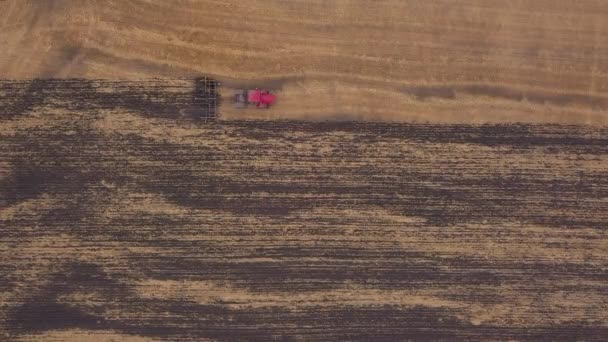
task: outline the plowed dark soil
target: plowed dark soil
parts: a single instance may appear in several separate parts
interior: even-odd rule
[[[608,130],[591,127],[523,125],[422,125],[374,123],[326,123],[239,121],[208,124],[164,115],[181,103],[158,87],[153,97],[144,85],[139,92],[128,93],[120,82],[106,82],[136,101],[108,101],[98,81],[55,82],[52,92],[36,81],[23,88],[22,97],[3,97],[3,108],[13,108],[14,115],[3,114],[0,128],[2,165],[0,227],[1,311],[0,331],[6,339],[44,340],[133,338],[183,341],[207,339],[228,340],[397,340],[401,339],[488,340],[603,340],[608,332],[607,302]],[[24,82],[4,82],[3,90],[22,87]]]
[[[0,80],[0,117],[5,118],[12,118],[34,112],[46,113],[50,110],[66,110],[89,114],[96,117],[98,113],[110,114],[116,112],[127,113],[132,112],[155,117],[176,118],[196,120],[214,120],[218,115],[217,108],[219,101],[217,81],[204,77],[193,79],[152,79],[133,81],[123,81],[76,79]]]

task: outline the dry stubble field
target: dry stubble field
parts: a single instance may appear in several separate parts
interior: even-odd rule
[[[608,132],[605,127],[608,104],[608,3],[601,1],[446,1],[10,1],[0,1],[0,261],[0,338],[25,341],[372,340],[605,340],[608,335]],[[261,84],[277,91],[281,99],[271,111],[237,111],[224,104],[222,122],[206,125],[152,109],[171,108],[171,96],[110,105],[96,97],[95,79],[142,81],[142,99],[151,83],[181,91],[189,78],[208,74],[222,81],[224,98],[233,88]],[[29,82],[35,78],[75,78],[87,80]],[[355,118],[376,123],[344,122]]]
[[[163,1],[101,1],[91,0],[25,1],[8,0],[0,3],[1,45],[0,72],[4,78],[60,77],[108,78],[113,79],[202,74],[218,77],[229,86],[264,85],[281,91],[281,105],[268,112],[239,112],[224,107],[224,117],[231,119],[249,118],[350,119],[468,123],[491,122],[544,122],[605,124],[608,105],[608,3],[602,0],[564,1],[439,0],[435,1],[390,0],[378,1],[348,0],[239,1],[185,0]]]

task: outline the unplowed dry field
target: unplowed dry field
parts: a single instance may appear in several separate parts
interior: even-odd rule
[[[167,341],[492,340],[606,341],[608,331],[608,2],[547,0],[327,1],[24,1],[0,0],[0,341]],[[277,91],[279,101],[268,111],[233,109],[229,98],[233,89],[259,85]],[[220,80],[221,120],[206,122],[184,108],[209,106],[214,92],[196,86],[198,76]]]

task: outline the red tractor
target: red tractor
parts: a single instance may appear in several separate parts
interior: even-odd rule
[[[257,88],[252,90],[236,90],[234,98],[236,108],[244,108],[251,105],[257,108],[267,108],[271,105],[276,101],[276,96],[267,90],[262,90]]]

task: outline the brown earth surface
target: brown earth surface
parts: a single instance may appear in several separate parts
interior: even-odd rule
[[[168,77],[202,75],[214,76],[225,82],[224,96],[230,96],[233,87],[264,85],[279,92],[280,102],[269,111],[240,111],[225,105],[222,110],[225,119],[352,119],[418,122],[537,122],[599,124],[608,124],[608,2],[601,0],[542,0],[532,1],[460,0],[416,1],[392,0],[377,1],[359,0],[281,0],[223,1],[207,0],[143,1],[82,0],[32,1],[9,0],[0,2],[0,45],[0,75],[4,78],[58,77],[116,78]]]
[[[603,341],[608,334],[608,177],[608,131],[578,127],[513,125],[497,126],[322,123],[255,121],[206,124],[120,113],[100,115],[55,109],[27,114],[2,122],[0,160],[8,161],[12,171],[5,172],[0,186],[0,335],[4,340],[43,341],[128,339],[186,341],[356,340]]]
[[[8,1],[0,1],[0,236],[0,341],[393,341],[397,340],[484,341],[605,341],[608,334],[608,136],[606,125],[608,3],[601,1],[176,1]],[[191,78],[209,74],[221,80],[225,97],[236,87],[263,85],[278,91],[281,100],[269,111],[238,111],[222,105],[223,121],[207,124],[178,115],[180,105],[189,102]],[[399,123],[375,122],[242,121],[248,119],[389,120]]]

